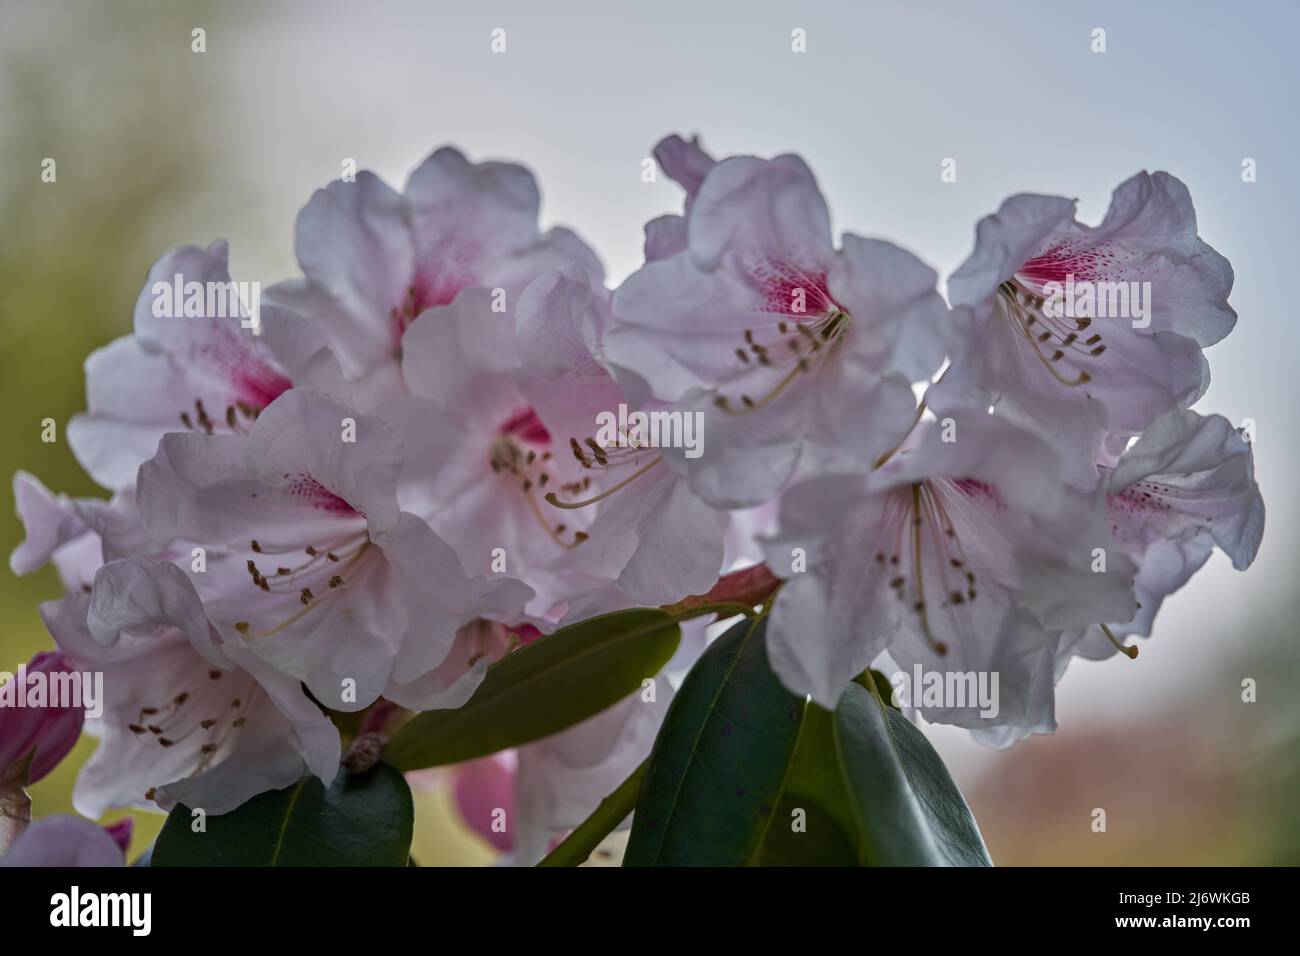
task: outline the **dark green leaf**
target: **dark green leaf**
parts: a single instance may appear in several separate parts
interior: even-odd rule
[[[512,653],[490,668],[482,684],[464,708],[421,713],[400,729],[386,749],[385,758],[402,771],[461,762],[552,735],[597,714],[639,689],[643,680],[655,676],[671,658],[680,640],[680,627],[672,617],[658,609],[638,609],[599,616],[559,630]]]
[[[851,866],[860,864],[855,816],[840,769],[835,747],[832,713],[810,702],[805,705],[802,722],[777,812],[770,819],[755,861],[760,865]]]
[[[777,808],[804,710],[804,702],[787,692],[768,667],[762,621],[744,620],[731,628],[701,656],[672,703],[656,741],[637,803],[624,865],[738,865],[751,861],[758,853],[769,819]]]
[[[172,811],[154,846],[151,866],[407,866],[413,828],[413,805],[410,791],[401,773],[383,762],[364,775],[352,776],[342,772],[327,790],[315,776],[308,775],[290,788],[261,794],[229,813],[206,817],[206,832],[193,833],[191,809],[181,804]]]
[[[870,692],[871,688],[869,681],[874,683],[881,700],[888,706],[898,709],[893,702],[894,689],[885,675],[876,669],[868,669],[858,676],[855,681]]]
[[[944,765],[923,734],[898,711],[883,704],[881,699],[856,683],[849,686],[834,713],[834,741],[853,810],[863,858],[872,865],[992,865],[972,813]]]

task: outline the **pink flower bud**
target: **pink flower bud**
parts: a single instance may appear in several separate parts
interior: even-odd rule
[[[85,713],[80,706],[51,706],[47,697],[46,706],[27,706],[25,697],[32,674],[44,674],[46,679],[55,674],[70,673],[75,670],[69,661],[59,652],[43,652],[37,654],[13,679],[11,686],[0,690],[0,780],[8,781],[22,761],[30,756],[30,766],[24,779],[16,782],[21,786],[38,781],[48,774],[74,746],[79,737]]]

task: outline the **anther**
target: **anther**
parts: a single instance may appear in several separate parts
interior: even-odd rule
[[[1130,659],[1136,659],[1138,655],[1138,647],[1135,645],[1126,645],[1121,642],[1105,624],[1098,624],[1113,645]]]

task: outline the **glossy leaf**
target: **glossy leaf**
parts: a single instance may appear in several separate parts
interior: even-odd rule
[[[810,701],[805,706],[799,732],[778,807],[766,824],[761,844],[752,861],[758,865],[851,866],[862,864],[853,808],[845,786],[835,749],[833,715]]]
[[[314,776],[306,775],[293,787],[261,794],[227,814],[206,816],[204,832],[194,832],[192,809],[180,804],[172,811],[154,846],[151,867],[178,866],[407,866],[414,818],[411,792],[399,771],[382,763],[364,775],[354,776],[341,772],[328,789]]]
[[[834,715],[834,742],[852,810],[861,859],[872,865],[992,865],[975,821],[965,801],[940,758],[923,734],[896,710],[858,684],[851,684],[840,700]]]
[[[658,609],[638,609],[599,616],[559,630],[517,650],[489,668],[483,682],[469,702],[462,708],[421,713],[401,728],[386,748],[385,759],[400,769],[409,770],[455,763],[491,754],[557,733],[602,711],[641,688],[642,680],[654,677],[671,658],[680,640],[680,627],[671,616]]]
[[[696,865],[740,865],[757,857],[770,816],[779,803],[805,704],[783,688],[768,666],[762,621],[745,620],[733,626],[712,644],[691,671],[671,705],[653,749],[636,807],[624,864],[629,866]]]

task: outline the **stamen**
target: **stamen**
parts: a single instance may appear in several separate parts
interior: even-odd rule
[[[544,496],[547,503],[553,506],[566,509],[579,509],[598,502],[620,490],[628,485],[647,472],[661,461],[661,457],[656,457],[651,462],[639,469],[627,478],[601,493],[584,501],[572,502],[561,502],[555,492],[549,492]]]
[[[921,532],[920,509],[922,484],[912,484],[912,506],[917,517],[913,524],[913,559],[916,588],[918,597],[915,607],[919,615],[922,631],[935,653],[945,657],[948,651],[947,645],[935,638],[930,628],[925,596],[921,552]]]
[[[1099,626],[1110,641],[1118,650],[1130,659],[1136,659],[1138,655],[1138,647],[1135,645],[1126,645],[1121,642],[1105,624],[1099,624]]]

